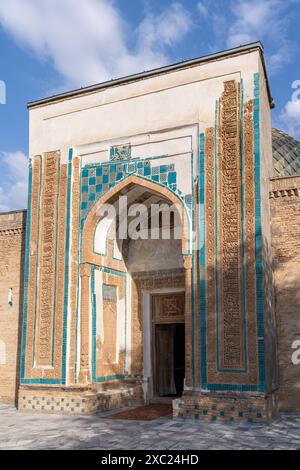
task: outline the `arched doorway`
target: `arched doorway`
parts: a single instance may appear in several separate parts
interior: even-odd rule
[[[188,381],[191,368],[189,355],[184,344],[190,343],[191,289],[191,258],[188,253],[188,218],[182,201],[167,188],[135,176],[130,176],[110,191],[96,203],[88,214],[83,227],[81,261],[80,367],[79,384],[94,383],[103,380],[117,380],[129,377],[142,379],[145,401],[156,397],[181,395],[184,383]],[[169,238],[166,237],[164,212],[168,212],[169,207]],[[118,236],[123,223],[128,227],[127,238]],[[153,206],[166,208],[156,215]],[[134,226],[139,236],[133,236],[129,229]],[[125,197],[127,201],[126,211],[120,203]],[[112,207],[113,218],[107,221],[107,216]],[[158,224],[154,225],[154,239],[152,222],[153,216]],[[178,238],[178,220],[180,220],[180,235]],[[89,329],[92,323],[92,335]]]

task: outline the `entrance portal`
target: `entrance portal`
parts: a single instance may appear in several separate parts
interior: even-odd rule
[[[152,340],[153,347],[154,395],[157,397],[172,397],[181,396],[184,388],[185,366],[185,337],[184,314],[184,293],[175,293],[177,294],[159,295],[153,296],[152,301],[153,342]]]
[[[172,397],[181,396],[184,388],[185,364],[185,343],[184,324],[179,324],[155,325],[155,391],[157,397]]]

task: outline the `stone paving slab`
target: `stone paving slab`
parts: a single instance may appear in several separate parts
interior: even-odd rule
[[[174,420],[165,417],[152,421],[145,421],[111,420],[105,419],[109,413],[101,413],[90,416],[76,416],[24,413],[6,405],[0,405],[0,450],[61,449],[88,449],[111,450],[126,449],[179,450],[233,449],[300,449],[300,413],[283,414],[270,425],[256,424],[229,424],[209,423],[202,421],[192,421]]]

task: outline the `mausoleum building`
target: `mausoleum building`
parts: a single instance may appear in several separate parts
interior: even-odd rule
[[[297,354],[300,344],[300,144],[282,132],[271,128],[272,100],[261,43],[245,46],[29,103],[30,129],[29,191],[26,224],[24,211],[0,215],[0,399],[7,401],[16,400],[20,411],[86,414],[131,405],[172,401],[174,417],[206,419],[212,421],[267,421],[279,411],[300,410],[300,366]],[[170,209],[169,238],[164,231],[164,214]],[[139,236],[130,236],[127,227],[134,227]],[[120,237],[120,227],[125,228],[126,236]],[[106,216],[111,208],[115,217]],[[151,231],[153,218],[158,224]]]

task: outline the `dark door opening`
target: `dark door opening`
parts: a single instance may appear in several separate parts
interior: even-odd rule
[[[183,322],[176,324],[155,324],[155,383],[156,396],[161,397],[172,397],[181,396],[184,388],[185,366],[185,330]]]

